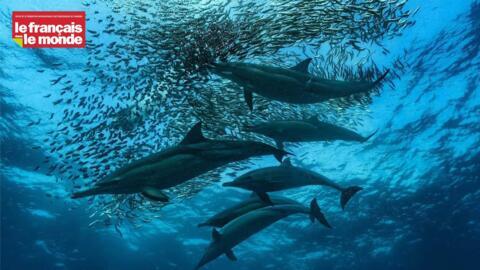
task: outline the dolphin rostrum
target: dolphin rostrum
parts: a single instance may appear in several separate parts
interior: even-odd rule
[[[149,199],[167,202],[168,198],[161,190],[173,187],[209,171],[232,162],[240,161],[254,156],[273,155],[280,161],[287,152],[263,143],[252,141],[233,141],[208,139],[203,136],[200,121],[190,130],[180,144],[157,153],[133,162],[117,170],[102,180],[96,183],[93,188],[72,194],[72,198],[78,198],[100,194],[123,194],[140,193]]]
[[[226,63],[216,63],[211,66],[210,71],[219,76],[230,80],[236,83],[243,88],[245,100],[250,109],[253,110],[253,99],[252,92],[271,99],[289,103],[300,104],[309,104],[316,103],[336,98],[346,97],[356,94],[368,92],[378,86],[388,73],[388,70],[375,81],[344,81],[324,79],[314,76],[308,72],[308,67],[312,59],[308,58],[291,68],[285,68],[256,64],[236,62]]]
[[[200,261],[195,268],[196,270],[220,256],[224,254],[231,260],[236,261],[237,259],[232,250],[235,246],[279,220],[291,215],[299,213],[308,214],[312,222],[316,219],[326,227],[331,228],[320,209],[315,199],[313,198],[310,209],[300,205],[291,204],[283,205],[278,205],[262,208],[252,211],[240,216],[224,226],[220,232],[214,228],[212,231],[212,241]]]
[[[224,183],[223,186],[227,186],[241,188],[255,192],[264,201],[271,204],[272,202],[266,192],[278,191],[298,187],[310,185],[321,185],[331,187],[341,192],[340,203],[343,210],[347,202],[359,191],[363,189],[357,186],[343,187],[335,183],[331,180],[324,176],[315,172],[298,167],[293,166],[289,159],[285,159],[283,163],[279,166],[269,167],[254,170],[240,176],[233,181]]]
[[[283,149],[283,142],[302,142],[325,141],[341,140],[350,141],[364,142],[371,138],[376,132],[376,131],[365,137],[351,130],[330,123],[319,121],[317,117],[312,117],[307,120],[282,120],[266,122],[244,127],[244,130],[264,135],[275,140],[278,148]]]
[[[198,227],[207,226],[218,227],[222,227],[231,221],[238,217],[254,210],[275,205],[287,205],[285,204],[302,205],[296,201],[284,197],[278,196],[270,196],[272,204],[263,201],[254,193],[252,193],[252,196],[246,200],[239,203],[216,214],[204,222],[199,224],[198,223]]]

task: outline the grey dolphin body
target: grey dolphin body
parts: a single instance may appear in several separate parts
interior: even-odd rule
[[[243,160],[252,157],[272,154],[280,160],[287,152],[278,149],[269,145],[253,141],[238,141],[212,140],[204,137],[201,130],[201,123],[197,123],[188,133],[182,142],[178,145],[134,162],[114,172],[101,181],[97,182],[93,188],[72,194],[72,198],[77,198],[99,194],[122,194],[141,193],[148,198],[161,201],[168,201],[168,197],[161,190],[175,186],[195,177],[214,169],[232,162]]]
[[[283,120],[266,122],[244,127],[244,130],[264,135],[275,140],[278,148],[283,148],[283,142],[302,142],[325,141],[341,140],[348,141],[365,142],[374,135],[376,131],[365,137],[351,130],[330,123],[319,121],[316,117],[312,117],[307,120]]]
[[[231,182],[224,183],[223,186],[227,186],[241,188],[249,190],[258,194],[260,198],[266,202],[271,203],[270,199],[266,192],[278,191],[298,187],[310,185],[321,185],[330,187],[335,189],[341,191],[340,203],[343,210],[352,196],[362,189],[361,187],[355,186],[345,188],[335,183],[331,180],[324,176],[315,172],[294,166],[291,164],[289,159],[286,159],[280,166],[268,167],[254,170],[240,176]]]
[[[222,227],[231,221],[238,217],[254,210],[275,205],[284,205],[288,204],[295,205],[302,205],[296,201],[284,197],[278,196],[270,196],[271,204],[261,200],[254,192],[252,196],[246,200],[239,203],[213,216],[204,222],[198,225],[199,227],[206,226],[218,227]]]
[[[316,219],[325,226],[331,228],[320,209],[315,199],[313,198],[310,209],[300,205],[279,205],[257,209],[241,216],[233,220],[222,228],[221,232],[219,232],[215,229],[212,230],[212,241],[200,261],[194,269],[198,269],[225,253],[230,260],[237,260],[232,250],[235,246],[279,220],[291,215],[299,213],[309,215],[312,222]]]
[[[290,69],[264,65],[235,62],[227,63],[219,63],[213,64],[210,70],[221,77],[226,78],[236,83],[244,89],[245,100],[251,110],[253,107],[252,92],[271,99],[289,103],[300,104],[309,104],[316,103],[335,98],[346,97],[355,94],[367,92],[375,88],[385,77],[388,73],[388,70],[375,81],[371,82],[367,81],[343,81],[323,79],[312,75],[308,73],[308,68],[311,58],[308,58]]]

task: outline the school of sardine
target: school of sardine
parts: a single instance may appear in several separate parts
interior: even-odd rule
[[[89,12],[85,67],[78,73],[66,73],[66,64],[51,63],[51,93],[43,97],[56,107],[56,112],[45,116],[46,121],[53,121],[57,124],[33,148],[41,148],[50,154],[38,168],[69,182],[75,192],[90,187],[131,161],[143,158],[180,142],[188,130],[198,121],[203,123],[205,137],[229,140],[252,140],[274,145],[274,141],[266,136],[244,131],[243,126],[267,121],[286,119],[306,119],[314,116],[323,121],[353,128],[362,126],[362,120],[369,116],[368,106],[373,95],[378,94],[381,85],[393,87],[392,79],[397,78],[404,68],[400,60],[393,60],[389,66],[376,66],[374,59],[375,53],[390,54],[381,42],[400,36],[406,28],[414,24],[412,17],[417,12],[406,7],[407,0],[373,0],[363,1],[341,0],[285,0],[263,1],[246,0],[232,1],[168,0],[151,2],[139,0],[92,0],[82,2]],[[238,84],[209,72],[212,64],[223,62],[246,62],[288,68],[306,58],[313,58],[308,72],[316,77],[333,80],[353,80],[374,81],[387,69],[392,70],[382,83],[369,92],[307,105],[283,103],[256,94],[254,111],[250,111],[243,101],[244,97]],[[151,220],[166,203],[149,200],[138,194],[119,194],[111,196],[97,196],[91,199],[91,226],[112,224],[121,235],[119,227],[126,220],[137,226]],[[249,168],[251,161],[243,160],[223,166],[166,190],[167,195],[176,201],[188,198],[222,177],[225,167],[237,172]],[[108,8],[120,16],[105,15],[97,10]],[[42,123],[39,119],[28,124],[32,126]]]

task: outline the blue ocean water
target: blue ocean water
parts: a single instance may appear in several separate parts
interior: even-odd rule
[[[480,5],[478,1],[429,0],[425,1],[409,1],[408,5],[421,8],[415,16],[416,24],[405,31],[402,36],[386,41],[390,54],[378,59],[380,63],[399,57],[406,67],[400,77],[393,79],[394,89],[384,89],[368,106],[370,114],[362,130],[366,132],[378,128],[378,134],[365,145],[340,142],[299,145],[295,147],[296,162],[344,183],[355,181],[364,188],[343,212],[338,206],[338,194],[319,187],[307,187],[283,193],[306,204],[315,194],[334,229],[328,231],[300,216],[290,217],[271,226],[234,248],[239,261],[231,262],[224,256],[207,265],[206,269],[477,269],[480,246]],[[43,96],[51,93],[52,75],[77,74],[85,65],[85,55],[83,50],[21,49],[11,41],[10,12],[20,10],[87,10],[87,18],[95,10],[106,13],[111,12],[107,7],[87,7],[79,1],[50,1],[22,0],[0,2],[0,50],[1,168],[1,269],[192,269],[201,257],[211,238],[211,230],[195,226],[217,212],[249,196],[245,192],[224,188],[218,183],[210,185],[191,198],[170,204],[158,211],[156,219],[139,227],[123,226],[90,226],[93,205],[90,201],[69,199],[72,189],[70,183],[35,168],[48,153],[31,149],[54,123],[47,118],[57,108],[45,103]],[[274,158],[256,159],[254,167],[275,165]],[[38,69],[49,69],[53,63],[65,63],[58,71],[39,73]],[[30,122],[42,118],[42,125],[28,126]],[[95,29],[94,21],[86,26]]]

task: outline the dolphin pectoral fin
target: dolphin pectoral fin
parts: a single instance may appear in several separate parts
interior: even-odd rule
[[[343,211],[345,207],[348,202],[355,194],[363,189],[363,188],[356,186],[351,186],[353,187],[349,187],[343,190],[342,189],[340,202],[341,204],[342,209]]]
[[[155,201],[164,202],[168,202],[169,200],[168,196],[161,191],[162,190],[157,188],[151,187],[147,187],[142,190],[141,194],[145,197],[151,200]]]
[[[208,140],[204,136],[201,129],[202,125],[202,122],[199,122],[193,126],[189,131],[184,138],[180,143],[182,145],[193,144],[201,142],[204,142]]]
[[[308,58],[300,62],[296,65],[290,68],[292,70],[303,73],[308,73],[308,69],[310,62],[311,64],[312,58]]]
[[[244,98],[251,112],[253,109],[253,93],[251,91],[244,89]]]
[[[219,241],[222,237],[220,233],[219,233],[217,229],[213,228],[212,231],[212,237],[213,241]]]
[[[284,148],[283,142],[279,140],[275,140],[276,145],[278,149],[283,150]]]
[[[225,253],[225,254],[227,257],[228,258],[232,261],[237,261],[237,258],[231,249],[229,251],[228,249]]]
[[[256,193],[260,199],[261,200],[266,203],[270,205],[273,205],[273,203],[270,198],[266,192],[256,192]]]

